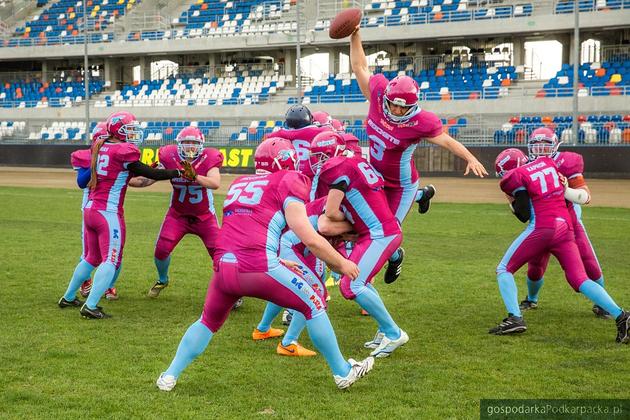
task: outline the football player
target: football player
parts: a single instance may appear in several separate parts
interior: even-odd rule
[[[499,289],[508,313],[508,317],[488,332],[492,334],[500,335],[524,332],[527,328],[519,307],[517,296],[517,289],[513,275],[524,264],[542,254],[552,253],[558,260],[564,271],[567,281],[575,291],[583,294],[595,304],[603,308],[615,318],[617,326],[616,342],[629,343],[630,314],[624,311],[616,304],[603,287],[588,278],[577,247],[570,217],[564,199],[574,199],[576,192],[565,183],[553,159],[547,156],[542,156],[529,163],[524,154],[517,149],[507,149],[498,155],[495,162],[497,172],[501,178],[500,189],[513,199],[511,207],[515,215],[523,222],[530,222],[524,232],[513,242],[496,269]]]
[[[415,80],[408,76],[399,76],[389,81],[381,74],[371,75],[362,45],[359,27],[351,36],[350,47],[350,56],[351,66],[361,91],[370,104],[366,127],[370,145],[370,162],[384,178],[384,189],[389,207],[401,224],[415,201],[421,214],[429,210],[430,200],[437,190],[431,185],[418,189],[418,175],[413,158],[414,150],[422,139],[446,149],[467,162],[465,175],[471,172],[480,177],[487,175],[486,169],[463,145],[444,132],[441,121],[435,114],[420,108],[418,101],[419,88]],[[400,274],[405,251],[401,248],[392,255],[385,274],[385,282],[390,283],[396,280]]]
[[[160,390],[169,391],[173,389],[181,372],[204,350],[226,320],[233,304],[243,296],[257,297],[300,312],[304,315],[309,334],[315,346],[324,356],[332,372],[335,383],[341,389],[347,388],[372,369],[374,359],[369,357],[360,362],[343,358],[326,311],[326,300],[299,274],[279,260],[280,236],[287,225],[315,255],[350,278],[358,277],[358,267],[337,253],[327,241],[315,232],[308,220],[304,204],[308,199],[310,180],[295,170],[298,163],[295,150],[289,141],[279,138],[270,138],[259,144],[254,156],[256,174],[238,177],[230,186],[223,208],[223,223],[220,229],[214,259],[214,273],[208,289],[201,318],[190,326],[182,338],[174,358],[167,370],[160,375],[156,383]]]
[[[558,151],[560,144],[554,131],[543,126],[533,131],[528,142],[529,159],[534,160],[542,156],[549,156],[555,161],[559,173],[567,178],[569,187],[576,190],[578,198],[576,202],[567,200],[567,206],[571,220],[577,246],[588,277],[604,288],[604,279],[600,265],[588,236],[582,220],[582,210],[581,206],[589,204],[591,198],[590,191],[583,175],[584,169],[583,157],[579,154],[574,152]],[[544,281],[543,277],[551,254],[543,254],[528,263],[527,277],[528,297],[520,303],[521,310],[535,309],[538,305],[538,295]],[[593,305],[592,310],[596,316],[603,318],[610,318],[610,314],[598,305]]]
[[[59,308],[80,307],[80,312],[83,317],[89,319],[101,319],[110,317],[98,304],[101,297],[113,282],[115,274],[121,263],[126,234],[123,207],[127,186],[132,173],[152,179],[170,179],[183,176],[179,170],[160,170],[152,168],[140,162],[140,152],[137,145],[143,141],[143,132],[134,115],[127,112],[116,112],[107,119],[108,138],[97,142],[92,146],[91,157],[88,201],[84,209],[85,239],[88,243],[89,253],[85,260],[81,260],[75,271],[91,272],[97,265],[92,288],[85,303],[76,298],[76,293],[86,276],[73,276],[64,295],[58,300]],[[193,177],[195,171],[188,165],[185,171],[186,176]]]

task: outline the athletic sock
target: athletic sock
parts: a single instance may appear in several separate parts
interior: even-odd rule
[[[518,294],[517,287],[514,280],[513,273],[505,272],[497,275],[497,279],[499,287],[500,292],[507,310],[508,312],[517,317],[522,317],[518,302]]]
[[[72,277],[68,285],[68,287],[64,295],[64,298],[69,301],[73,301],[76,297],[76,294],[82,283],[90,278],[91,273],[95,267],[90,264],[85,260],[81,259],[77,265],[75,269]]]
[[[114,288],[120,274],[122,267],[122,263],[121,263],[114,273],[114,276],[110,285],[109,288]]]
[[[260,332],[267,332],[271,328],[271,324],[278,315],[282,310],[283,308],[271,302],[267,302],[262,318],[257,327]]]
[[[616,319],[622,312],[622,310],[609,295],[605,289],[595,282],[591,280],[587,280],[580,286],[579,291],[582,293],[595,304],[604,309]]]
[[[400,338],[401,331],[389,313],[380,297],[372,285],[368,285],[360,294],[356,296],[355,301],[375,319],[380,330],[390,339],[394,340]]]
[[[106,263],[101,263],[98,267],[94,275],[92,288],[86,302],[86,306],[91,309],[95,309],[101,297],[109,287],[115,274],[116,269],[114,265],[108,262]]]
[[[595,280],[593,281],[603,288],[605,288],[604,279],[603,275],[599,278]]]
[[[171,375],[177,378],[186,367],[205,350],[213,336],[213,334],[199,319],[187,329],[181,340],[174,358],[167,370],[165,371],[165,375]]]
[[[298,341],[299,337],[306,325],[306,320],[303,314],[297,311],[293,311],[292,319],[286,332],[282,340],[282,345],[286,346],[290,345],[293,341]]]
[[[538,294],[544,282],[544,278],[541,278],[541,279],[537,281],[533,281],[528,278],[530,277],[527,277],[527,281],[528,293],[527,299],[532,302],[538,302]]]
[[[168,284],[168,271],[171,259],[171,255],[162,260],[155,257],[154,258],[155,265],[157,269],[158,273],[158,282],[162,284]]]
[[[398,248],[390,257],[388,261],[390,262],[394,262],[398,261],[401,255],[400,248]]]
[[[306,324],[309,335],[315,347],[324,357],[334,375],[345,377],[350,372],[351,366],[347,360],[345,360],[339,348],[337,340],[332,326],[326,312],[324,312],[307,321]]]
[[[424,190],[422,189],[418,189],[415,196],[414,201],[417,202],[421,200],[424,194]]]

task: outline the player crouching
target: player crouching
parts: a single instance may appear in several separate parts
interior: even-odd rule
[[[513,274],[527,262],[544,253],[550,253],[556,257],[564,271],[567,280],[574,290],[583,294],[595,304],[600,306],[616,319],[617,329],[616,341],[625,344],[629,343],[630,314],[624,311],[616,304],[603,287],[588,278],[577,247],[570,217],[564,199],[572,200],[579,192],[569,187],[565,178],[559,175],[555,161],[546,155],[528,163],[524,154],[517,149],[507,149],[498,155],[495,162],[497,173],[502,179],[500,183],[500,189],[513,199],[510,205],[517,218],[524,223],[529,221],[527,228],[512,244],[497,267],[497,279],[500,292],[508,312],[508,317],[488,332],[492,334],[500,335],[524,332],[527,328],[519,307],[516,285]]]

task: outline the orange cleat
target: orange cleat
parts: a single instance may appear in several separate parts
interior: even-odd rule
[[[369,314],[366,310],[362,309],[361,310],[361,315],[364,316],[369,316]]]
[[[311,357],[317,355],[317,353],[303,347],[298,343],[294,341],[290,345],[286,346],[282,345],[282,342],[278,343],[277,350],[276,350],[278,355],[286,356],[301,357]]]
[[[92,279],[87,279],[89,280],[84,281],[80,287],[80,292],[81,296],[86,297],[88,296],[91,290],[92,286]]]
[[[262,332],[257,329],[257,328],[253,330],[252,336],[253,340],[257,341],[259,340],[263,340],[282,336],[284,334],[284,330],[280,329],[270,328],[267,332]]]
[[[106,290],[105,294],[105,298],[108,300],[118,300],[119,298],[116,288],[110,288]]]

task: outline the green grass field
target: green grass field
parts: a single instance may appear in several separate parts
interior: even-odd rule
[[[476,418],[481,398],[627,398],[629,347],[615,344],[615,323],[594,318],[587,300],[570,289],[554,260],[547,274],[539,309],[526,314],[529,330],[518,337],[494,337],[486,331],[505,316],[493,270],[508,246],[524,227],[501,205],[434,204],[428,215],[410,214],[404,227],[407,258],[402,277],[393,285],[384,285],[380,276],[376,284],[395,319],[410,334],[410,342],[388,359],[378,359],[373,371],[347,392],[338,391],[321,355],[307,360],[275,356],[276,341],[255,343],[250,336],[261,314],[264,303],[250,298],[232,315],[205,352],[181,377],[173,393],[161,393],[154,386],[155,378],[167,366],[185,329],[200,315],[212,265],[198,237],[187,237],[174,252],[171,268],[171,286],[155,301],[145,296],[156,277],[152,249],[167,206],[168,194],[129,192],[126,203],[127,237],[124,266],[118,285],[121,300],[103,305],[115,318],[103,321],[83,321],[76,310],[56,307],[80,254],[80,191],[72,190],[0,188],[0,417],[11,418],[258,418]],[[584,218],[604,269],[607,287],[617,302],[630,308],[628,234],[630,230],[630,209],[588,208]],[[362,358],[368,354],[361,344],[372,337],[376,329],[372,319],[359,316],[357,305],[343,299],[336,288],[331,290],[330,315],[345,357]],[[519,297],[525,296],[524,274],[519,274]],[[301,342],[312,346],[306,335]]]

